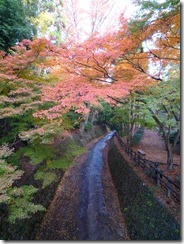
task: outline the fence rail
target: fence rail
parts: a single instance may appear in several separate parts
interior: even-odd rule
[[[157,186],[162,188],[166,193],[167,198],[168,197],[171,197],[176,203],[180,205],[180,182],[178,181],[175,182],[165,175],[164,174],[160,168],[158,167],[158,163],[146,159],[141,156],[141,154],[134,151],[125,143],[122,140],[117,133],[115,134],[119,142],[119,143],[123,149],[128,155],[130,157],[131,157],[138,166],[141,167],[148,177],[152,178],[154,182]]]

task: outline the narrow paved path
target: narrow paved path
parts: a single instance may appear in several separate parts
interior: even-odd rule
[[[41,240],[123,240],[127,239],[127,236],[123,218],[119,206],[117,195],[108,169],[107,162],[104,161],[103,152],[107,141],[113,136],[114,132],[107,135],[96,143],[84,157],[82,157],[82,161],[77,163],[74,167],[70,168],[65,175],[59,186],[54,199],[51,204],[44,218],[36,239]]]

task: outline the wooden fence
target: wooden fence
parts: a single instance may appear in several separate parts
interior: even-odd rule
[[[128,145],[123,142],[117,133],[115,134],[119,142],[119,143],[123,149],[128,155],[130,157],[131,157],[136,164],[137,165],[142,168],[144,172],[148,177],[152,178],[156,185],[159,187],[163,188],[166,193],[167,197],[171,197],[176,203],[180,205],[180,182],[171,180],[169,177],[165,176],[163,172],[159,169],[158,164],[159,163],[155,162],[145,159],[143,155],[141,155],[141,153],[133,151]]]

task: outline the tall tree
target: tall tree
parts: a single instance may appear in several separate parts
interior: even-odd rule
[[[180,121],[180,113],[179,91],[180,89],[179,82],[180,48],[180,1],[176,0],[162,1],[145,1],[141,0],[136,2],[139,6],[139,10],[135,18],[130,22],[129,27],[130,32],[135,38],[138,44],[135,48],[134,51],[129,54],[122,55],[122,59],[124,59],[141,72],[145,73],[154,79],[160,81],[157,86],[153,87],[147,98],[146,105],[153,118],[162,131],[168,155],[168,168],[173,169],[173,155],[172,153],[175,146],[180,135],[180,131],[179,127]],[[176,133],[175,142],[171,146],[169,139],[172,131]]]
[[[163,136],[164,141],[167,152],[167,168],[172,170],[174,166],[173,156],[173,152],[179,140],[180,136],[180,82],[179,78],[174,80],[169,80],[159,84],[149,89],[144,93],[137,98],[136,98],[142,105],[142,109],[146,111],[147,109],[147,113],[150,114],[159,128]],[[171,144],[170,138],[173,133],[175,138]],[[146,122],[146,117],[145,120]]]
[[[113,19],[110,19],[109,16],[111,13],[114,7],[115,3],[115,1],[110,0],[106,0],[98,1],[100,0],[90,1],[90,8],[88,13],[90,21],[90,32],[91,34],[98,33],[103,33],[103,30],[105,22],[108,21],[106,24],[110,28],[111,25],[109,24],[113,22]]]
[[[64,2],[64,15],[66,19],[66,29],[65,27],[66,38],[75,40],[80,42],[94,34],[98,34],[102,35],[113,30],[117,28],[119,21],[119,16],[120,14],[118,10],[116,0],[91,0],[87,1],[77,0],[69,0]]]
[[[0,0],[0,49],[5,51],[7,52],[9,48],[19,41],[23,39],[28,38],[28,39],[32,37],[32,33],[30,24],[26,21],[26,18],[22,2],[21,0],[13,1],[15,0]]]
[[[22,0],[24,4],[27,20],[31,23],[34,28],[34,35],[37,37],[45,37],[51,40],[55,41],[60,42],[63,38],[62,32],[65,27],[63,15],[63,1],[61,0],[52,0],[54,1],[48,0],[44,1],[34,0]]]
[[[162,1],[147,1],[141,0],[139,1],[135,1],[135,4],[139,6],[135,19],[131,20],[129,24],[129,30],[134,39],[137,44],[134,49],[128,54],[122,55],[122,59],[128,61],[129,63],[140,71],[145,73],[151,77],[157,80],[162,80],[167,72],[167,67],[171,68],[172,65],[180,62],[180,1],[176,0]]]

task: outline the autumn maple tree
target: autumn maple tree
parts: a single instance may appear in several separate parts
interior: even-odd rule
[[[180,2],[176,0],[172,1],[168,1],[160,3],[153,1],[137,1],[137,4],[140,8],[135,17],[135,19],[132,19],[129,24],[130,28],[130,32],[134,38],[138,43],[136,50],[136,52],[130,53],[130,55],[126,54],[123,58],[141,72],[145,73],[154,79],[159,80],[163,80],[166,71],[168,72],[167,68],[174,67],[175,64],[179,64],[180,60]],[[145,69],[144,64],[145,62],[149,62],[149,69]]]
[[[40,69],[42,69],[42,63],[49,51],[50,43],[43,39],[37,40],[34,43],[27,40],[24,40],[20,43],[11,49],[12,53],[7,55],[5,52],[1,52],[0,63],[0,77],[1,81],[0,88],[1,93],[0,114],[1,141],[2,145],[0,148],[0,171],[1,177],[0,204],[7,204],[9,209],[9,215],[8,217],[10,222],[15,222],[18,218],[22,219],[30,217],[34,213],[38,211],[42,211],[45,209],[39,204],[34,204],[32,201],[33,195],[39,190],[31,185],[23,185],[18,187],[14,184],[23,176],[24,172],[17,165],[13,165],[9,162],[9,158],[17,146],[22,141],[18,134],[25,130],[36,127],[35,121],[32,118],[32,113],[44,104],[42,103],[40,97],[40,89],[43,83],[43,75],[40,74]]]
[[[146,86],[154,83],[154,81],[150,80],[145,74],[141,73],[135,69],[127,62],[119,62],[118,60],[120,52],[127,52],[127,50],[132,49],[134,45],[133,40],[130,40],[126,37],[122,38],[120,43],[118,39],[119,33],[111,34],[104,37],[93,36],[81,44],[75,44],[71,46],[70,45],[66,46],[56,47],[55,52],[53,65],[51,68],[51,75],[53,75],[57,81],[56,85],[46,87],[42,90],[43,92],[42,97],[44,101],[54,101],[58,104],[48,110],[37,113],[37,117],[43,115],[49,118],[55,118],[65,112],[72,107],[74,107],[76,112],[86,113],[89,111],[89,107],[87,108],[86,104],[90,103],[90,106],[97,106],[100,98],[110,102],[115,102],[109,97],[122,97],[127,95],[131,90],[138,89],[142,89]],[[117,40],[114,40],[114,34],[117,34]],[[127,31],[127,26],[123,31]]]

